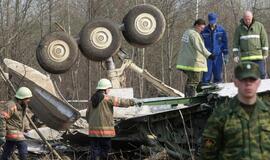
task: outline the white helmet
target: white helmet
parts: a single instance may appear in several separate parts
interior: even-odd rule
[[[22,99],[31,98],[32,97],[32,93],[30,89],[26,87],[20,87],[17,91],[15,97],[18,99]]]
[[[97,85],[96,89],[99,90],[104,90],[110,88],[112,88],[112,84],[110,80],[103,78],[104,79],[100,79]]]

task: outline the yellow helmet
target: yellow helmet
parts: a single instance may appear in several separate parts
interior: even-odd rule
[[[32,97],[32,93],[30,89],[26,87],[20,87],[17,91],[15,97],[18,99],[22,99],[31,98]]]
[[[110,88],[112,88],[112,84],[110,80],[103,78],[104,79],[100,79],[97,85],[96,89],[99,90],[104,90]]]

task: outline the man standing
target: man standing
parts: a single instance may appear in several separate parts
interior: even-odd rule
[[[193,28],[189,29],[186,31],[184,33],[181,40],[181,47],[178,55],[176,68],[183,71],[187,76],[187,80],[185,86],[185,96],[187,97],[191,97],[196,95],[196,90],[199,83],[201,79],[201,72],[207,72],[207,64],[206,59],[207,57],[213,59],[214,59],[214,55],[212,54],[206,49],[203,41],[200,34],[203,29],[204,29],[205,25],[205,21],[201,19],[199,19],[194,22]]]
[[[112,85],[109,79],[101,79],[98,83],[96,88],[97,90],[95,94],[91,97],[91,101],[89,105],[86,113],[86,117],[89,124],[89,137],[91,137],[90,147],[91,160],[102,159],[107,159],[109,150],[111,149],[111,138],[115,136],[114,122],[113,113],[113,107],[116,106],[122,107],[127,106],[133,106],[135,103],[135,101],[131,99],[122,99],[117,97],[109,96],[108,94]]]
[[[225,30],[222,26],[217,24],[218,15],[215,13],[209,13],[208,15],[208,19],[209,23],[202,32],[201,34],[204,40],[205,46],[208,50],[210,52],[215,55],[215,57],[212,61],[212,59],[208,59],[207,62],[208,71],[203,73],[202,82],[203,85],[208,85],[212,78],[212,74],[213,76],[213,82],[216,83],[222,82],[222,77],[223,63],[227,63],[229,59],[228,52],[227,38],[227,34]]]
[[[263,160],[270,159],[270,108],[261,100],[257,96],[257,90],[260,84],[260,77],[259,66],[253,62],[246,61],[238,64],[234,70],[235,76],[234,84],[238,89],[238,94],[226,103],[222,104],[216,108],[208,120],[203,133],[202,158],[204,160],[255,160]]]
[[[27,156],[28,152],[27,149],[27,145],[25,141],[24,132],[30,130],[29,123],[26,117],[26,110],[30,101],[30,99],[32,96],[32,92],[26,87],[22,87],[17,90],[17,91],[14,99],[9,101],[5,103],[2,106],[0,110],[0,145],[4,144],[3,149],[3,153],[1,159],[2,160],[8,160],[11,156],[15,148],[16,147],[17,147],[19,154],[19,156],[20,160],[27,160]]]
[[[252,12],[248,11],[245,11],[244,14],[243,19],[241,19],[240,23],[241,23],[236,29],[234,34],[233,49],[234,61],[238,63],[239,59],[242,61],[250,61],[254,62],[258,64],[260,69],[260,75],[261,79],[262,79],[266,78],[265,59],[267,58],[268,54],[268,41],[267,34],[263,25],[259,22],[254,19],[253,16]]]

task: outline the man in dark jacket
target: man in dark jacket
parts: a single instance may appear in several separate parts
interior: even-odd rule
[[[11,100],[2,104],[2,106],[0,110],[0,145],[4,144],[3,149],[3,153],[1,159],[2,160],[8,160],[11,156],[15,148],[16,147],[17,147],[19,154],[19,156],[20,160],[27,160],[27,145],[25,141],[24,132],[30,130],[29,123],[26,117],[26,110],[30,101],[31,96],[32,98],[32,93],[29,88],[24,87],[20,87],[17,91],[14,99]]]
[[[96,88],[97,90],[92,97],[86,113],[86,117],[89,124],[89,131],[88,133],[91,138],[90,147],[91,156],[91,160],[102,159],[107,159],[108,155],[111,148],[111,138],[116,135],[114,127],[113,108],[115,106],[122,107],[127,106],[131,106],[135,105],[135,100],[131,99],[122,99],[117,97],[109,96],[108,94],[112,85],[109,79],[101,79],[98,83]]]
[[[227,64],[229,57],[228,53],[227,34],[225,30],[222,26],[217,24],[218,15],[215,13],[209,13],[208,15],[208,19],[209,23],[204,29],[201,33],[202,37],[203,37],[205,46],[208,50],[210,52],[215,55],[215,59],[207,59],[207,63],[208,71],[203,73],[202,82],[203,85],[208,85],[212,79],[212,74],[213,76],[213,82],[216,83],[222,82],[223,63]]]

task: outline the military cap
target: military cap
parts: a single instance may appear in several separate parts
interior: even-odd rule
[[[260,78],[260,74],[259,67],[256,63],[247,61],[246,62],[242,62],[237,65],[234,71],[235,77],[236,78],[239,80],[242,80],[247,78],[251,78],[258,79]]]

